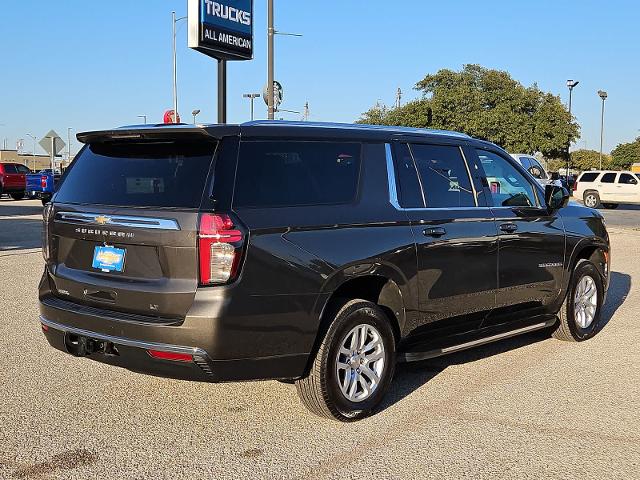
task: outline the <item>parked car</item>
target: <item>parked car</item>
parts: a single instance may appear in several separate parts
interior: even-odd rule
[[[574,196],[583,200],[585,205],[592,208],[617,208],[619,204],[640,204],[640,190],[639,177],[635,174],[629,171],[588,171],[581,174],[574,186]]]
[[[549,174],[536,158],[531,155],[523,154],[510,154],[513,158],[525,168],[542,186],[546,186],[548,184],[554,184],[561,187],[562,185],[558,178],[557,180],[552,179],[551,175]]]
[[[26,175],[26,189],[30,198],[35,198],[40,199],[43,205],[49,202],[61,177],[61,173],[59,170],[47,169],[42,169],[38,173]]]
[[[25,197],[26,181],[26,174],[32,172],[24,165],[16,163],[6,163],[0,163],[0,195],[5,194],[10,195],[15,200],[20,200]]]
[[[67,171],[51,201],[45,208],[44,272],[39,288],[40,322],[50,345],[73,355],[160,376],[211,382],[274,379],[295,383],[301,401],[315,414],[344,421],[358,420],[372,412],[390,386],[396,362],[419,361],[539,329],[551,329],[555,337],[570,341],[583,341],[596,334],[609,281],[609,240],[600,212],[577,204],[568,205],[568,191],[553,184],[543,188],[522,166],[496,145],[457,133],[402,128],[296,122],[253,122],[240,125],[204,126],[171,125],[127,128],[78,134],[78,139],[86,144]]]

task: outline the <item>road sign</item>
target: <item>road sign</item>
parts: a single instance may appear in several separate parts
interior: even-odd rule
[[[283,98],[283,87],[278,81],[274,81],[274,108],[277,109],[282,102]],[[265,85],[263,92],[263,97],[264,103],[268,105],[268,85]]]
[[[222,60],[249,60],[253,58],[253,0],[188,0],[188,46],[209,56]]]
[[[59,154],[63,150],[66,145],[65,143],[54,130],[50,130],[40,141],[39,144],[50,156],[53,155],[54,156]]]

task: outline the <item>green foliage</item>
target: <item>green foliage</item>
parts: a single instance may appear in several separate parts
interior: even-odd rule
[[[444,69],[426,77],[416,84],[416,88],[424,93],[422,98],[395,109],[377,106],[362,115],[358,123],[368,123],[445,129],[459,131],[494,142],[511,152],[526,153],[540,152],[549,157],[563,157],[567,143],[578,138],[579,126],[570,119],[569,113],[557,96],[540,91],[536,85],[525,87],[511,78],[507,72],[486,69],[478,65],[466,65],[461,72]]]
[[[571,163],[572,167],[581,170],[600,169],[600,155],[598,151],[581,149],[571,153]],[[602,160],[602,169],[611,169],[611,156],[603,153]]]
[[[640,163],[640,136],[635,141],[627,143],[619,144],[611,153],[612,158],[611,163],[616,169],[629,169],[633,163]]]

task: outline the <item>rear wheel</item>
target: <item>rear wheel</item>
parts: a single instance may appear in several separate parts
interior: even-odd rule
[[[25,193],[23,192],[18,192],[16,193],[12,193],[10,194],[14,201],[15,200],[21,200],[25,197]]]
[[[381,401],[392,380],[395,367],[395,342],[393,332],[387,316],[382,309],[372,302],[357,299],[346,302],[338,311],[315,356],[309,374],[296,382],[297,392],[303,404],[312,412],[317,415],[342,421],[354,421],[368,416]]]
[[[600,323],[601,309],[604,297],[604,286],[602,278],[595,265],[587,260],[580,260],[574,269],[565,300],[558,315],[559,321],[557,328],[553,333],[554,338],[567,341],[584,341],[594,336]]]
[[[584,195],[583,199],[584,203],[587,207],[594,208],[600,208],[601,205],[599,195],[597,192],[593,191],[589,191],[584,194]]]

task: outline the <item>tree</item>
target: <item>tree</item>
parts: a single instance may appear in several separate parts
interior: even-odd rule
[[[574,168],[581,170],[600,169],[600,156],[599,151],[582,149],[571,153],[571,163]],[[611,156],[603,153],[602,160],[602,168],[605,169],[611,168]]]
[[[629,169],[632,164],[636,163],[640,163],[640,136],[635,141],[627,143],[619,144],[611,153],[612,160],[611,163],[614,168],[623,169]]]
[[[357,122],[445,129],[459,131],[494,142],[511,152],[530,153],[540,152],[549,157],[559,157],[565,155],[567,145],[578,137],[580,127],[571,120],[568,112],[557,96],[540,91],[536,85],[525,87],[510,77],[507,72],[487,69],[478,65],[465,65],[461,72],[444,69],[423,78],[415,87],[423,93],[423,97],[398,108],[382,110],[374,108],[363,114]]]

